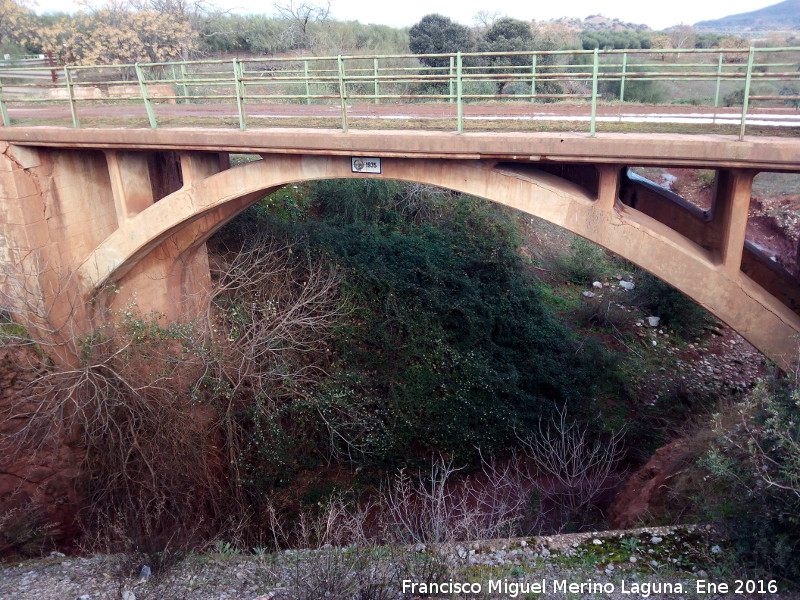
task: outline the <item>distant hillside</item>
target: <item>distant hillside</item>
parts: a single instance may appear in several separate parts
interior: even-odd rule
[[[644,31],[651,30],[647,25],[623,22],[617,18],[609,18],[602,15],[591,15],[583,19],[568,17],[564,17],[549,21],[576,31],[621,31],[625,30]]]
[[[800,0],[784,0],[784,1],[758,10],[727,16],[719,19],[702,21],[695,24],[697,30],[710,31],[756,30],[760,31],[775,30],[800,29]]]

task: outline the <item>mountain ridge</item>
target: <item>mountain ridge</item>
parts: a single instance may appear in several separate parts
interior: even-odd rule
[[[783,0],[783,1],[757,10],[726,16],[718,19],[701,21],[694,24],[695,29],[709,31],[750,30],[775,30],[800,29],[800,0]]]

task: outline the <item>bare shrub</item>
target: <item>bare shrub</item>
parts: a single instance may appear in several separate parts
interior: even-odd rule
[[[84,523],[97,540],[125,540],[117,550],[153,552],[184,546],[216,536],[218,531],[239,532],[252,513],[242,493],[242,478],[236,467],[242,440],[234,417],[245,405],[254,404],[260,412],[273,410],[299,383],[317,378],[323,373],[310,355],[323,348],[322,338],[340,314],[335,273],[310,258],[292,256],[290,248],[258,243],[234,257],[219,276],[207,322],[162,324],[160,315],[140,315],[134,305],[118,312],[95,307],[98,324],[90,334],[68,341],[76,352],[70,360],[51,360],[50,351],[68,338],[70,318],[63,310],[77,311],[76,305],[52,300],[59,293],[52,282],[70,281],[47,272],[35,273],[35,261],[6,274],[0,297],[0,314],[13,315],[17,325],[6,324],[4,343],[38,344],[39,351],[27,366],[38,374],[23,392],[28,401],[5,409],[0,421],[22,423],[0,440],[0,450],[52,453],[65,443],[85,449],[81,486],[86,505]],[[53,284],[42,296],[42,282]]]
[[[50,266],[48,259],[39,250],[7,249],[0,266],[0,343],[5,346],[19,346],[34,347],[36,351],[28,355],[31,359],[19,367],[38,371],[42,359],[61,365],[75,365],[80,351],[75,342],[86,333],[77,325],[88,318],[87,309],[77,291],[73,273],[61,271]]]
[[[0,557],[11,551],[25,556],[32,556],[39,553],[48,542],[48,534],[55,526],[43,517],[39,497],[22,499],[13,507],[0,512]]]
[[[482,472],[472,478],[465,478],[455,481],[455,475],[461,470],[441,457],[431,463],[430,471],[413,478],[404,470],[383,487],[380,505],[384,508],[383,525],[390,540],[404,544],[451,543],[457,541],[504,537],[514,535],[525,518],[534,484],[528,477],[520,460],[515,458],[501,466],[495,462],[482,461]]]
[[[611,329],[616,332],[622,331],[628,323],[629,317],[623,310],[619,308],[613,298],[594,297],[592,298],[586,298],[580,305],[576,311],[574,317],[575,321],[587,327],[594,326]]]
[[[391,579],[391,564],[376,549],[357,546],[351,546],[344,548],[326,548],[318,550],[289,552],[287,564],[271,566],[270,571],[271,578],[280,582],[270,596],[276,599],[297,600],[316,600],[323,598],[334,600],[388,600],[397,598]]]
[[[591,518],[592,508],[600,496],[612,486],[614,471],[622,453],[622,432],[617,432],[606,440],[591,439],[588,429],[568,420],[566,409],[561,411],[548,423],[539,423],[538,435],[529,436],[522,439],[527,457],[533,464],[542,478],[551,481],[546,485],[548,498],[553,504],[562,528],[570,524],[580,528]]]
[[[274,396],[276,389],[285,388],[299,381],[317,380],[325,372],[313,361],[297,361],[298,357],[323,349],[325,336],[343,313],[338,295],[338,275],[322,262],[302,254],[293,253],[291,246],[278,243],[262,236],[234,255],[230,261],[212,274],[217,282],[211,294],[213,302],[209,320],[210,334],[219,357],[213,364],[219,371],[215,376],[230,382],[232,395],[244,386],[259,394]]]
[[[194,375],[198,364],[181,360],[180,348],[198,343],[188,327],[161,328],[155,320],[143,318],[131,311],[125,311],[120,322],[94,330],[93,334],[79,341],[82,352],[80,363],[71,369],[42,362],[39,375],[26,389],[27,403],[9,408],[3,418],[23,421],[27,425],[1,443],[42,453],[56,452],[60,444],[69,443],[84,449],[82,492],[88,508],[83,520],[97,531],[109,528],[104,538],[115,539],[118,527],[137,540],[159,540],[176,529],[188,532],[195,529],[198,514],[218,516],[226,514],[223,500],[214,497],[214,468],[208,452],[208,415],[179,389]]]
[[[280,513],[274,502],[268,499],[264,502],[268,529],[271,535],[269,541],[276,549],[289,547],[313,549],[354,544],[361,545],[371,545],[375,540],[374,532],[370,528],[374,519],[375,505],[368,502],[362,504],[346,501],[343,495],[335,495],[315,511],[302,510],[295,518],[288,519]]]
[[[400,193],[393,198],[393,208],[407,220],[419,223],[433,220],[441,212],[440,207],[442,201],[454,193],[445,189],[430,185],[413,182],[403,182]]]

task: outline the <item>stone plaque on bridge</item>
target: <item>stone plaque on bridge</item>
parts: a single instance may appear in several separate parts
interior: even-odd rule
[[[357,173],[366,173],[381,174],[381,158],[371,157],[351,157],[351,164],[352,172]]]

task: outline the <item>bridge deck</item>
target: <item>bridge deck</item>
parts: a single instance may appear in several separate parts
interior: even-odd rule
[[[384,157],[472,159],[494,159],[537,162],[594,163],[710,168],[747,168],[769,171],[800,171],[800,139],[783,137],[754,137],[739,141],[734,136],[712,135],[605,133],[592,137],[584,133],[481,132],[458,133],[433,131],[403,131],[312,129],[261,129],[244,131],[207,128],[131,129],[112,128],[15,127],[0,129],[0,141],[21,145],[70,148],[97,148],[138,150],[185,150],[218,152],[341,155],[364,155]]]

